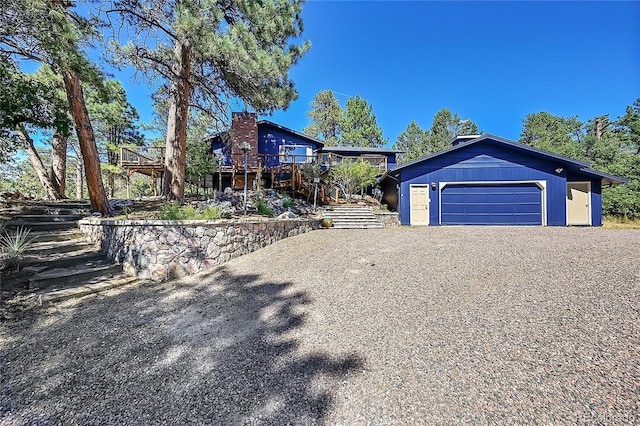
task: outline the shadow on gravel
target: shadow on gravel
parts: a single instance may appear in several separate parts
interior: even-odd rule
[[[331,385],[363,369],[364,362],[359,356],[324,353],[302,353],[294,332],[305,323],[304,312],[312,302],[305,293],[294,291],[288,282],[267,282],[258,275],[235,275],[223,266],[201,276],[192,284],[175,282],[130,288],[116,295],[82,300],[73,305],[32,312],[19,320],[0,324],[0,424],[96,423],[100,424],[305,423],[322,423],[332,405]]]

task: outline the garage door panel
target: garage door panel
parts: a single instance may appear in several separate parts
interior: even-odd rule
[[[512,184],[494,183],[484,184],[449,184],[443,188],[441,195],[441,212],[442,224],[460,225],[542,225],[542,204],[541,189],[533,183],[516,183]]]

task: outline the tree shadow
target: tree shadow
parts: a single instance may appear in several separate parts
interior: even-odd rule
[[[223,266],[188,280],[138,286],[116,294],[82,300],[73,304],[32,313],[16,322],[0,324],[0,422],[24,424],[75,423],[85,424],[230,423],[323,423],[331,410],[335,388],[340,382],[364,369],[364,360],[356,354],[341,353],[339,348],[320,352],[303,350],[305,331],[305,311],[313,306],[307,293],[296,291],[292,283],[267,281],[257,274],[236,275]]]

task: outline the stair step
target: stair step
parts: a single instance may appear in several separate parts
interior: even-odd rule
[[[117,274],[112,277],[107,279],[101,278],[91,279],[73,286],[57,289],[53,286],[43,291],[39,292],[35,295],[42,304],[57,302],[71,298],[76,298],[112,289],[113,288],[120,287],[136,283],[138,279],[134,277],[127,276],[123,274]]]
[[[117,264],[107,264],[103,265],[95,265],[72,268],[58,268],[46,271],[35,275],[29,279],[29,288],[42,288],[55,286],[60,287],[65,287],[80,282],[85,282],[89,279],[93,279],[98,281],[108,279],[118,274],[122,273],[122,266]]]
[[[82,217],[89,216],[92,214],[90,209],[75,208],[59,207],[31,207],[15,214],[25,213],[23,214],[46,215],[82,215]]]
[[[27,228],[36,231],[59,230],[77,229],[77,222],[74,221],[62,222],[63,221],[55,222],[50,221],[46,222],[37,222],[16,220],[16,221],[7,222],[6,226],[8,229],[12,229],[16,228],[21,227]]]
[[[79,239],[85,240],[83,235],[77,228],[70,230],[65,230],[56,232],[46,231],[32,231],[29,236],[32,237],[34,242],[51,242],[58,241],[81,240]]]
[[[36,223],[45,222],[60,222],[77,221],[81,219],[87,215],[81,214],[67,214],[63,215],[45,214],[18,214],[9,224],[17,221],[24,222],[32,222]]]
[[[70,252],[62,253],[43,253],[39,256],[25,256],[24,261],[25,269],[42,270],[39,268],[43,268],[49,269],[61,267],[67,267],[79,265],[89,266],[98,263],[103,263],[107,260],[106,256],[102,253],[91,250],[91,247]]]
[[[26,254],[39,254],[44,252],[49,253],[66,253],[89,249],[92,247],[87,241],[82,238],[73,239],[58,241],[49,241],[35,242],[31,244],[30,248],[26,250]]]

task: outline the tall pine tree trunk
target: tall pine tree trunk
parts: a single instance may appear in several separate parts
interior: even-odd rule
[[[55,188],[40,157],[35,149],[33,141],[24,127],[20,125],[18,135],[31,163],[34,168],[39,179],[46,193],[46,198],[54,200],[62,198]]]
[[[66,198],[65,194],[66,184],[66,173],[67,151],[67,137],[58,131],[56,130],[53,135],[52,144],[52,159],[51,178],[53,186],[61,197],[62,198]]]
[[[173,73],[177,76],[170,86],[170,100],[167,129],[165,157],[165,169],[163,191],[164,196],[182,201],[184,200],[186,159],[186,148],[188,105],[191,87],[189,82],[190,68],[190,53],[188,43],[177,41],[174,50],[177,60],[173,68]]]
[[[67,96],[74,122],[83,159],[88,191],[92,209],[101,213],[105,216],[109,216],[112,212],[106,196],[102,179],[100,163],[94,134],[87,110],[82,89],[80,80],[76,72],[72,70],[64,70],[63,77]]]

